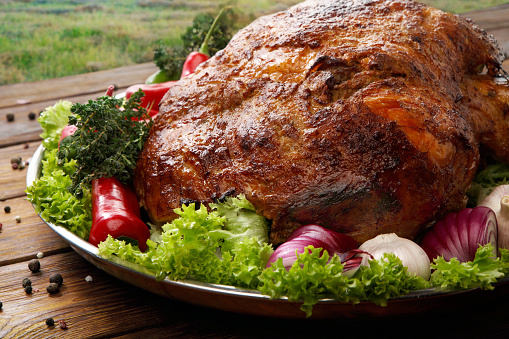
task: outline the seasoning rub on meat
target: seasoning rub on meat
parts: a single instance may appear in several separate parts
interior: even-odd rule
[[[160,114],[139,159],[135,176],[135,187],[142,205],[154,222],[161,223],[177,217],[173,211],[184,201],[210,202],[226,194],[245,194],[260,214],[272,220],[271,240],[278,244],[300,225],[314,223],[349,234],[360,243],[381,233],[395,233],[402,237],[413,238],[428,224],[446,213],[463,208],[466,202],[465,194],[480,163],[481,155],[487,152],[499,159],[509,162],[509,87],[494,80],[504,59],[494,40],[468,20],[412,1],[358,0],[351,1],[309,0],[282,12],[260,18],[236,34],[228,46],[170,89],[160,105]]]

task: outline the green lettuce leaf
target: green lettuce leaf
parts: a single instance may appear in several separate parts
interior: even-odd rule
[[[509,274],[509,249],[503,248],[499,248],[500,262],[502,267],[501,269],[505,276]]]
[[[363,300],[369,300],[380,306],[386,306],[389,299],[398,296],[406,294],[413,290],[418,290],[428,287],[428,282],[422,278],[408,272],[407,268],[403,266],[400,259],[392,253],[386,254],[379,260],[369,260],[369,266],[361,266],[351,278],[342,274],[343,267],[338,256],[329,257],[327,250],[320,255],[321,249],[317,249],[312,246],[308,246],[303,254],[297,255],[297,260],[288,271],[285,268],[280,258],[261,274],[260,279],[262,283],[258,289],[263,293],[273,298],[287,297],[290,301],[303,303],[301,307],[308,317],[311,315],[313,306],[322,298],[332,298],[336,300],[355,304]]]
[[[257,214],[253,205],[243,195],[236,197],[228,197],[224,203],[212,203],[209,206],[222,217],[226,218],[225,228],[215,233],[217,237],[223,238],[222,248],[228,250],[232,249],[236,243],[240,242],[247,238],[256,238],[260,244],[269,243],[268,234],[269,225],[266,218]]]
[[[507,271],[508,267],[507,260],[508,256],[505,253],[503,259],[497,258],[493,259],[493,246],[490,244],[478,247],[474,260],[462,263],[454,257],[448,262],[442,257],[436,258],[431,266],[434,271],[431,276],[430,280],[432,285],[451,289],[466,289],[478,287],[482,289],[486,289],[490,290],[494,288],[492,284],[505,275],[503,271]]]
[[[358,295],[362,293],[350,293],[349,279],[342,274],[343,270],[343,266],[339,257],[335,255],[329,260],[329,255],[326,250],[321,255],[321,249],[308,246],[302,254],[297,255],[297,259],[289,270],[285,269],[281,257],[275,262],[260,275],[261,286],[257,290],[273,299],[277,298],[286,297],[292,302],[302,302],[301,310],[305,312],[307,317],[311,315],[313,306],[322,298],[331,296],[338,300],[346,302],[358,303],[360,299]]]
[[[91,199],[90,192],[84,192],[84,197],[80,200],[76,199],[67,189],[71,184],[70,174],[76,170],[76,164],[74,160],[58,165],[58,143],[62,130],[68,124],[68,118],[71,114],[72,103],[67,101],[61,101],[47,108],[42,112],[38,120],[43,130],[41,135],[43,139],[42,143],[45,148],[42,163],[42,169],[41,176],[32,183],[26,190],[27,198],[34,206],[35,211],[40,214],[44,220],[59,226],[63,226],[73,233],[86,240],[88,239],[92,222],[91,211]]]
[[[398,257],[392,253],[386,253],[378,260],[369,260],[369,267],[365,266],[360,267],[354,276],[354,278],[359,280],[364,289],[365,299],[371,301],[380,306],[386,306],[389,299],[402,295],[408,294],[411,291],[423,289],[429,287],[429,283],[421,277],[409,272]]]
[[[90,232],[92,222],[91,209],[91,195],[87,190],[80,201],[70,193],[68,188],[72,182],[68,174],[75,170],[75,165],[72,161],[68,162],[61,166],[56,165],[58,160],[56,153],[58,149],[54,149],[45,151],[42,163],[42,175],[31,184],[26,190],[27,198],[34,206],[36,213],[40,213],[41,217],[45,220],[59,226],[63,226],[73,233],[86,240],[87,240]]]
[[[162,227],[162,233],[157,236],[158,242],[148,241],[148,250],[143,253],[136,248],[120,240],[116,240],[110,237],[99,245],[99,254],[106,258],[116,258],[142,266],[149,270],[160,280],[168,277],[173,280],[190,279],[236,286],[255,288],[259,283],[257,278],[265,266],[273,250],[271,246],[260,241],[257,236],[243,237],[242,241],[232,242],[232,238],[239,239],[234,226],[230,225],[228,217],[222,216],[216,211],[209,212],[203,204],[197,210],[193,204],[174,210],[180,217]],[[237,204],[230,201],[227,206],[233,207]],[[238,218],[233,218],[233,224],[238,222]],[[228,248],[224,248],[224,244],[229,242]]]
[[[59,101],[58,103],[45,109],[41,114],[38,120],[44,132],[41,134],[43,146],[47,149],[53,149],[58,147],[58,143],[62,130],[68,123],[68,117],[73,114],[71,112],[72,103],[68,101]]]

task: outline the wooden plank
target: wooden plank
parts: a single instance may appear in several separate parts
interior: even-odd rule
[[[0,108],[0,147],[8,146],[29,141],[38,141],[42,132],[41,126],[36,119],[32,120],[28,118],[29,113],[34,113],[38,117],[41,111],[61,100],[68,101],[75,103],[85,103],[89,100],[93,100],[106,93],[102,90],[89,94],[63,97],[56,99],[51,99],[34,103],[5,108]],[[6,117],[9,113],[14,114],[14,121],[8,122]],[[113,92],[117,94],[125,91],[127,87],[122,87]]]
[[[151,326],[160,326],[182,321],[183,315],[177,315],[181,311],[181,307],[172,311],[170,307],[163,308],[153,307],[160,302],[148,293],[112,278],[88,263],[74,252],[41,258],[41,273],[33,274],[28,270],[27,262],[0,267],[0,299],[4,303],[0,315],[0,337],[5,338],[23,337],[32,338],[46,338],[50,337],[69,338],[113,337],[117,334],[127,333]],[[47,293],[46,288],[49,283],[49,276],[56,272],[61,273],[64,281],[59,293],[52,295]],[[45,324],[45,320],[50,317],[57,321],[64,320],[68,328],[63,330],[57,326],[49,327]],[[25,277],[31,278],[34,293],[27,295],[20,284]],[[179,335],[179,329],[177,325],[172,334]],[[90,275],[93,279],[90,283],[84,279]],[[187,311],[185,316],[191,316]],[[172,320],[176,314],[178,318]],[[169,329],[166,334],[171,335]]]
[[[120,336],[124,338],[139,338],[145,336],[152,338],[164,338],[183,337],[190,338],[207,337],[213,332],[215,338],[247,337],[252,333],[262,333],[266,335],[272,330],[266,325],[280,323],[280,320],[259,319],[202,308],[158,296],[113,278],[93,266],[73,252],[41,258],[41,273],[33,274],[28,270],[26,262],[0,267],[0,299],[3,303],[3,308],[0,312],[0,338],[90,338],[94,337],[111,338]],[[49,275],[57,272],[62,274],[64,282],[59,294],[49,295],[45,290],[49,283]],[[64,320],[68,326],[67,330],[62,330],[58,326],[46,327],[45,320],[50,317],[57,321]],[[25,277],[30,277],[34,291],[33,295],[27,295],[20,284]],[[253,321],[262,322],[266,326],[257,326],[258,330],[251,326]],[[89,282],[85,281],[86,276],[91,276],[93,280]],[[287,333],[293,333],[290,328]]]
[[[29,161],[41,142],[37,141],[26,144],[20,144],[8,147],[0,148],[0,158],[2,161],[0,164],[0,185],[1,189],[0,196],[0,200],[3,200],[16,197],[21,197],[25,196],[26,182],[26,174],[29,165],[22,169],[13,169],[11,164],[10,159],[14,157],[21,157],[22,161]]]
[[[40,252],[47,254],[45,255],[70,251],[70,246],[52,230],[44,224],[38,215],[34,213],[34,209],[30,202],[23,198],[17,198],[0,202],[0,223],[2,223],[2,229],[0,233],[1,250],[0,261],[0,267],[33,258]],[[4,213],[4,207],[8,205],[11,209],[11,213]],[[15,221],[19,215],[21,222]]]
[[[0,108],[13,107],[19,106],[20,102],[37,103],[43,101],[55,101],[61,98],[82,95],[92,95],[100,91],[105,91],[109,85],[114,85],[118,88],[127,87],[133,84],[142,83],[153,73],[158,69],[154,62],[135,65],[108,70],[34,82],[26,83],[22,83],[0,86]]]

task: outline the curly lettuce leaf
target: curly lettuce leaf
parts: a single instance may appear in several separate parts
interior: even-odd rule
[[[233,227],[228,225],[228,218],[220,215],[216,210],[209,212],[203,204],[197,210],[193,204],[174,210],[180,217],[162,227],[162,233],[157,236],[158,242],[148,241],[148,250],[143,253],[136,248],[120,240],[116,240],[110,237],[99,245],[99,254],[106,258],[115,258],[138,265],[150,270],[160,280],[168,277],[173,280],[190,279],[243,287],[255,288],[259,283],[257,278],[265,266],[273,250],[271,246],[266,243],[261,243],[257,237],[244,237],[242,240],[228,246],[227,250],[223,246],[225,239],[230,233],[224,229]]]
[[[467,192],[469,206],[474,207],[480,204],[484,198],[486,198],[497,186],[509,184],[509,165],[497,162],[488,165],[487,167],[477,173],[470,187]]]
[[[73,233],[86,240],[87,240],[90,232],[92,222],[91,211],[91,197],[89,191],[85,192],[83,197],[80,201],[70,193],[67,188],[71,185],[71,180],[68,174],[75,170],[74,161],[68,162],[61,166],[58,166],[57,149],[55,149],[45,151],[42,163],[42,175],[31,184],[26,190],[27,198],[34,206],[35,211],[46,221],[66,228]]]
[[[342,274],[343,270],[343,266],[339,257],[335,255],[329,260],[329,255],[326,250],[321,255],[321,249],[308,246],[302,254],[297,254],[297,259],[289,270],[285,269],[281,257],[275,262],[260,275],[261,286],[257,290],[273,299],[277,298],[286,297],[292,302],[302,302],[300,309],[305,312],[307,317],[311,315],[313,306],[322,298],[331,296],[340,301],[356,303],[360,302],[359,291],[355,293],[350,293],[350,289],[355,289],[355,286],[350,286],[348,278]]]
[[[262,284],[258,289],[263,293],[273,298],[287,297],[290,301],[303,303],[301,307],[308,317],[312,314],[312,306],[317,303],[319,299],[331,297],[342,302],[358,303],[362,300],[369,300],[380,306],[386,306],[389,299],[406,294],[413,290],[418,290],[428,287],[428,282],[422,278],[408,272],[407,268],[403,266],[400,259],[392,253],[386,253],[380,260],[369,260],[369,266],[362,266],[351,278],[342,274],[343,266],[339,257],[335,254],[331,259],[325,250],[321,256],[321,250],[309,245],[303,254],[297,254],[297,260],[288,271],[285,268],[280,258],[263,272],[260,278]]]
[[[41,114],[38,120],[44,132],[41,134],[43,146],[47,149],[50,150],[58,147],[58,143],[63,128],[68,124],[69,116],[72,115],[71,111],[72,103],[68,101],[59,101],[54,105],[46,108]]]
[[[504,275],[508,275],[509,273],[509,249],[503,248],[499,248],[500,262],[502,267],[501,269]]]
[[[392,253],[386,253],[378,260],[369,260],[369,267],[365,266],[360,267],[354,276],[354,278],[359,280],[364,289],[365,299],[371,301],[380,306],[386,306],[389,299],[399,296],[407,294],[411,291],[423,289],[429,287],[429,283],[421,277],[409,272],[398,257]]]
[[[235,244],[247,238],[256,238],[260,244],[269,243],[268,234],[269,225],[266,218],[257,214],[253,205],[243,195],[236,197],[229,197],[222,203],[213,203],[209,205],[212,209],[227,220],[222,230],[215,233],[216,235],[223,238],[222,248],[228,250],[232,249]]]
[[[494,288],[492,284],[502,277],[509,267],[507,261],[508,257],[506,253],[503,257],[505,259],[497,258],[493,259],[493,246],[490,244],[478,247],[474,260],[462,263],[454,257],[449,261],[445,261],[443,257],[436,258],[432,264],[433,272],[430,279],[432,286],[438,286],[442,288],[457,289],[466,289],[478,287],[482,289],[492,290]]]

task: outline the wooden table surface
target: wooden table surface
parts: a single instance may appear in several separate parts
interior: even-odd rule
[[[62,99],[74,102],[84,102],[102,95],[110,83],[117,86],[116,93],[123,91],[129,85],[142,82],[157,69],[151,63],[45,81],[0,86],[0,224],[0,302],[4,303],[0,311],[0,338],[158,338],[181,337],[191,338],[212,337],[230,338],[243,337],[319,337],[332,332],[336,335],[409,337],[417,334],[438,337],[460,337],[474,338],[499,337],[509,334],[509,294],[499,290],[496,298],[487,298],[486,304],[460,307],[444,314],[440,308],[433,312],[396,318],[388,317],[361,319],[343,319],[332,321],[277,319],[236,314],[191,305],[184,302],[163,298],[110,276],[86,261],[55,233],[41,221],[26,198],[25,189],[26,169],[11,169],[10,159],[16,155],[28,161],[40,143],[41,129],[37,121],[29,119],[29,112],[37,113]],[[503,49],[509,52],[509,4],[464,14],[471,18],[489,33],[494,35]],[[46,292],[49,276],[55,272],[61,273],[64,283],[60,292],[54,296]],[[28,268],[28,261],[36,257],[38,253],[43,253],[40,272],[34,275]],[[57,325],[49,328],[44,321],[48,318],[66,321],[67,329],[62,329]],[[31,279],[34,292],[28,296],[21,285],[25,276]],[[6,115],[14,113],[15,121],[7,122]],[[10,213],[3,212],[6,205],[12,209]],[[509,64],[506,60],[504,66],[509,72]],[[85,281],[87,276],[92,277],[93,281]],[[485,291],[487,297],[494,292]]]

